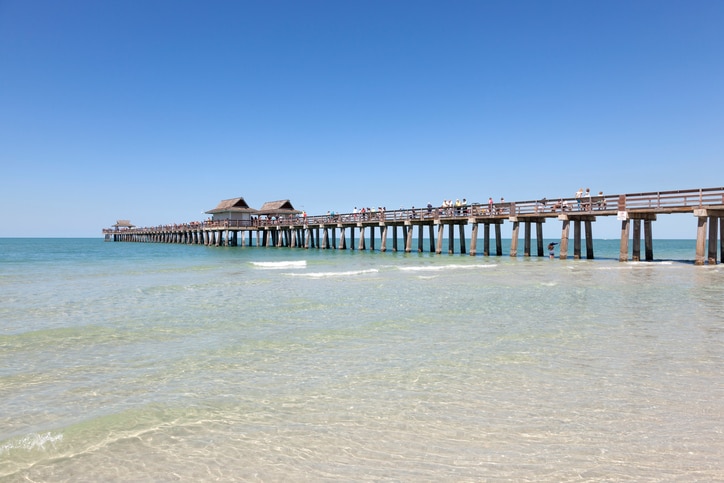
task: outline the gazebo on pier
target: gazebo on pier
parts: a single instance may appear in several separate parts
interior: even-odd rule
[[[130,229],[135,227],[135,225],[131,224],[130,220],[117,220],[116,224],[112,225],[113,228],[117,231]]]
[[[252,226],[251,215],[257,213],[256,209],[249,207],[243,197],[229,199],[223,200],[213,209],[204,213],[212,215],[212,221],[216,222],[221,221],[231,221],[236,226]]]
[[[265,216],[267,220],[276,219],[289,219],[294,216],[302,213],[302,211],[295,209],[289,200],[280,200],[276,201],[270,201],[265,203],[257,212],[259,216]]]

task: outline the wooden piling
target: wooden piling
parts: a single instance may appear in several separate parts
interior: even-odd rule
[[[478,230],[479,224],[477,223],[473,223],[472,229],[471,242],[470,254],[471,256],[475,256],[477,252],[477,246]]]
[[[443,224],[438,222],[438,234],[436,248],[436,254],[441,254],[442,252],[443,235],[444,231]]]
[[[628,261],[628,252],[629,232],[630,220],[627,218],[621,221],[621,229],[620,246],[619,261],[624,262]]]
[[[641,230],[641,219],[632,219],[631,222],[633,226],[632,252],[632,261],[640,261],[640,252]]]
[[[717,263],[717,250],[718,228],[717,218],[709,215],[708,220],[709,229],[708,246],[708,255],[707,262],[713,265]]]
[[[490,255],[490,223],[484,223],[484,230],[483,251],[483,255],[487,257],[488,256]]]
[[[449,229],[448,244],[449,244],[448,249],[448,253],[453,255],[454,251],[454,226],[451,222],[449,225]]]
[[[697,218],[697,230],[696,251],[694,265],[704,265],[705,261],[705,244],[707,228],[707,221],[706,210],[697,210],[704,213],[700,214],[694,213]]]
[[[593,220],[587,219],[585,222],[585,227],[586,249],[586,259],[594,259],[593,239],[592,228],[592,224]]]
[[[542,220],[537,222],[536,223],[536,230],[537,252],[537,257],[544,257],[544,244]]]
[[[569,237],[570,221],[567,215],[559,215],[559,217],[562,221],[562,227],[561,238],[559,246],[559,259],[563,260],[567,259],[568,255],[568,247]]]
[[[518,241],[519,221],[513,221],[512,233],[510,251],[510,257],[517,257]]]
[[[460,254],[465,254],[467,251],[466,247],[466,243],[465,230],[464,232],[465,225],[461,223],[457,226],[459,227],[460,249]]]
[[[496,256],[502,256],[503,253],[502,248],[501,228],[501,224],[496,222],[495,226],[496,246]]]
[[[410,253],[412,250],[413,228],[413,226],[406,221],[403,227],[403,231],[405,240],[405,253]]]

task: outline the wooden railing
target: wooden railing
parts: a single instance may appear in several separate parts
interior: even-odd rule
[[[364,213],[348,213],[307,216],[300,215],[281,217],[275,219],[229,220],[210,221],[142,228],[115,229],[103,229],[103,234],[126,233],[170,233],[209,229],[242,228],[273,226],[289,226],[368,222],[394,222],[439,219],[449,220],[486,217],[504,218],[520,215],[530,215],[551,216],[562,212],[575,213],[586,212],[611,215],[618,211],[633,210],[688,211],[708,206],[724,205],[724,187],[712,188],[639,193],[621,195],[595,195],[579,199],[571,198],[546,199],[511,202],[493,203],[492,207],[487,203],[474,203],[461,206],[445,207],[402,208],[398,210],[369,211]]]

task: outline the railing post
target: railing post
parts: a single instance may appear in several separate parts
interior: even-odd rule
[[[618,205],[618,211],[626,211],[626,196],[625,194],[621,194],[620,196],[619,194]]]

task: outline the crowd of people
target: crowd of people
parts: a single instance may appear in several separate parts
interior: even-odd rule
[[[310,222],[336,222],[385,220],[389,217],[385,206],[378,206],[377,208],[365,207],[354,207],[352,213],[340,213],[333,211],[327,211],[326,215],[314,216],[308,221],[306,210],[295,214],[286,214],[253,216],[245,220],[214,220],[210,218],[202,222],[196,221],[187,223],[166,225],[154,227],[159,230],[194,229],[206,227],[229,227],[277,225],[300,222],[306,224]],[[526,203],[521,203],[517,206],[513,203],[507,203],[503,197],[496,203],[491,196],[486,203],[469,203],[465,197],[454,199],[444,199],[438,207],[429,202],[424,208],[402,208],[392,212],[395,220],[401,216],[405,219],[416,219],[464,216],[497,216],[509,214],[517,213],[522,205],[526,207]],[[597,195],[592,195],[589,188],[580,188],[571,199],[560,198],[552,203],[544,197],[535,203],[534,212],[566,213],[574,210],[586,212],[596,209],[601,210],[607,209],[607,201],[601,190]]]
[[[607,209],[607,201],[602,191],[599,191],[598,195],[592,196],[590,188],[580,188],[575,194],[575,207],[577,211],[592,211],[594,206],[599,210],[603,210]],[[550,205],[551,212],[559,212],[563,213],[573,211],[573,208],[567,199],[559,198],[559,200]],[[545,212],[549,205],[548,199],[544,198],[537,203],[536,211]]]

